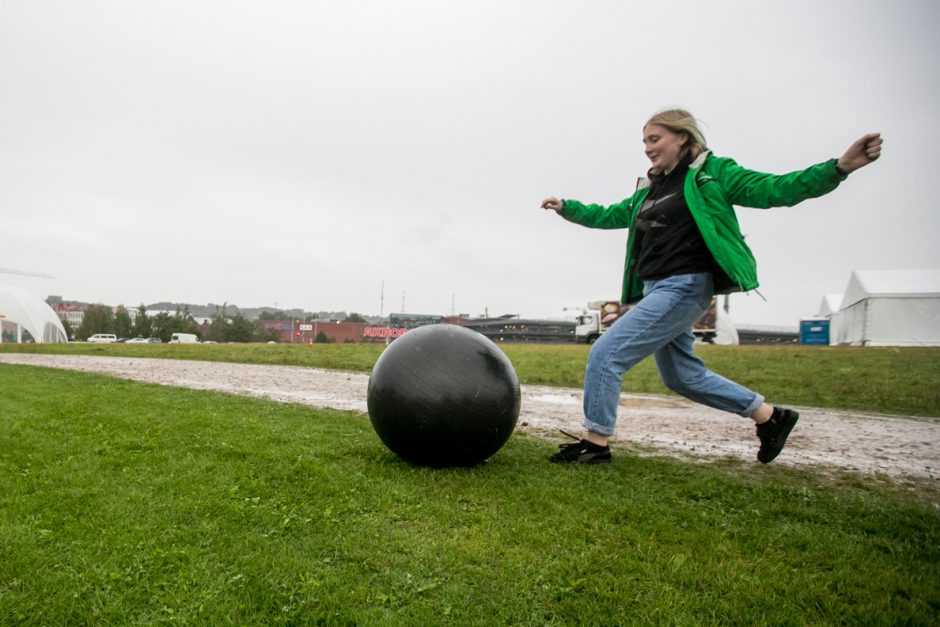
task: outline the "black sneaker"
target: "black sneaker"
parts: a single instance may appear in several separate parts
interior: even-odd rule
[[[765,464],[769,463],[777,457],[783,448],[789,435],[799,418],[799,414],[795,411],[788,409],[775,407],[772,416],[767,422],[757,425],[757,435],[761,443],[757,456],[758,461]]]
[[[611,463],[611,455],[609,446],[602,446],[595,444],[562,431],[563,434],[578,441],[559,445],[560,451],[549,457],[549,461],[553,463],[568,463],[601,464]]]

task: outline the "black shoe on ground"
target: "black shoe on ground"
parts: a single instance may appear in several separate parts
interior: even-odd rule
[[[757,425],[757,435],[761,443],[757,456],[758,461],[765,464],[769,463],[777,457],[783,448],[789,435],[799,418],[799,414],[795,411],[788,409],[775,407],[772,416],[767,422]]]
[[[562,431],[562,433],[578,441],[559,445],[559,452],[549,457],[549,461],[553,463],[571,463],[594,464],[602,464],[611,463],[611,455],[609,446],[601,446],[582,439]]]

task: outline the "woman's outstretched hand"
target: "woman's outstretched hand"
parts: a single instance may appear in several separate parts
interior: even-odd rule
[[[558,199],[554,197],[550,197],[541,202],[541,208],[548,210],[552,210],[556,212],[560,212],[564,205],[563,201]]]
[[[855,141],[837,161],[838,168],[843,172],[849,173],[871,163],[880,157],[883,140],[880,133],[870,133]]]

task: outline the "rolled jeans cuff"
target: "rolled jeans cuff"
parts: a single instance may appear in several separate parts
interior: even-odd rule
[[[750,417],[755,411],[762,406],[765,401],[765,397],[758,393],[756,393],[754,401],[739,415],[746,417]]]
[[[606,437],[610,437],[614,435],[615,427],[606,425],[602,425],[589,420],[585,419],[583,426],[585,430],[602,435]]]

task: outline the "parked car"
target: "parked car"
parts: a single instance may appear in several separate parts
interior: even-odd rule
[[[87,342],[94,343],[115,343],[119,340],[115,334],[109,334],[99,333],[91,336],[87,339]]]
[[[157,337],[152,337],[145,340],[149,343],[162,343],[161,339]]]
[[[129,339],[125,342],[128,344],[145,343],[149,343],[147,339],[142,337],[143,336],[137,336],[137,337],[130,339]]]

